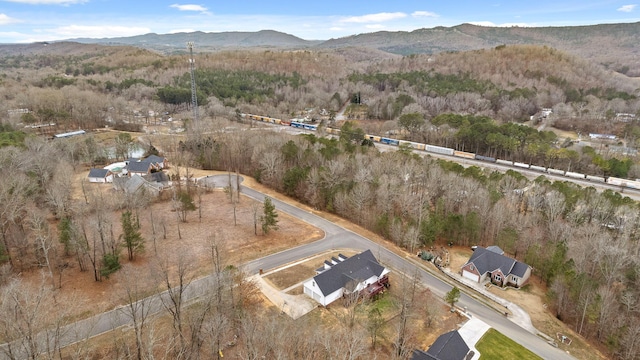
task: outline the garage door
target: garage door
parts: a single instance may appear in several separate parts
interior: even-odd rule
[[[305,286],[304,289],[304,293],[315,300],[316,301],[320,303],[322,303],[322,298],[321,294],[319,294],[313,291],[314,290]]]
[[[472,280],[476,282],[479,282],[479,275],[473,273],[465,270],[463,270],[462,274],[464,278],[466,278]]]

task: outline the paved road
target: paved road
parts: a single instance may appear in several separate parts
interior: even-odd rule
[[[244,265],[244,270],[250,274],[259,273],[259,269],[268,270],[288,263],[304,257],[312,256],[320,252],[337,248],[350,248],[360,250],[371,249],[374,254],[384,265],[409,275],[417,274],[422,284],[429,287],[433,292],[442,296],[453,287],[430,273],[415,265],[410,261],[363,237],[309,212],[280,201],[273,199],[276,209],[287,213],[326,231],[325,238],[312,243],[287,250],[259,259],[250,262]],[[472,316],[479,318],[501,332],[545,359],[574,359],[573,357],[560,350],[549,345],[544,340],[522,328],[491,308],[463,293],[458,304],[462,307],[466,307]],[[264,200],[264,194],[243,186],[242,192],[246,195],[260,201]]]
[[[450,285],[417,266],[410,261],[363,237],[309,212],[273,198],[276,209],[296,217],[325,231],[325,238],[311,243],[293,248],[248,262],[242,266],[243,270],[250,274],[258,273],[260,269],[268,270],[328,250],[338,248],[349,248],[359,250],[370,249],[380,262],[396,271],[410,275],[417,274],[423,285],[427,286],[435,293],[442,296],[451,289]],[[63,327],[59,333],[59,344],[64,347],[131,324],[131,314],[133,310],[139,314],[143,312],[150,315],[163,310],[162,300],[167,298],[167,291],[135,302],[135,309],[123,307],[108,311]],[[537,336],[525,330],[491,308],[463,293],[457,305],[466,307],[471,315],[480,319],[545,359],[574,359],[571,356],[551,346]],[[185,301],[204,295],[213,285],[213,276],[207,276],[192,282],[184,295]],[[264,200],[265,195],[255,190],[242,186],[242,192],[246,195],[260,201]],[[209,178],[220,187],[228,178],[227,174]],[[38,334],[43,353],[47,340],[47,334]],[[6,349],[6,344],[0,346],[0,358],[9,358],[1,351]],[[18,355],[25,353],[17,350]],[[21,359],[27,356],[16,356]]]

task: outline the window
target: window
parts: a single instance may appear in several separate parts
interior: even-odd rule
[[[474,271],[474,266],[472,263],[470,266],[470,270],[473,271]]]
[[[494,278],[496,282],[497,281],[501,281],[502,279],[501,280],[501,276],[500,274],[496,274]]]

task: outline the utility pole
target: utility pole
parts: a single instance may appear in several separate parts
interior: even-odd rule
[[[189,61],[190,65],[191,85],[191,99],[193,111],[194,121],[194,127],[197,132],[199,128],[198,115],[198,109],[196,88],[195,75],[195,60],[193,56],[193,49],[194,43],[190,41],[191,42],[187,42],[187,47],[189,50],[190,56]]]

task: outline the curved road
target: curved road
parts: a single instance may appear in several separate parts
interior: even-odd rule
[[[325,231],[325,238],[309,244],[300,246],[274,254],[244,264],[244,270],[251,274],[257,273],[261,269],[271,269],[302,258],[312,256],[324,251],[336,248],[351,248],[359,250],[370,249],[382,264],[409,275],[416,273],[424,286],[428,286],[432,291],[443,296],[453,287],[404,258],[368,239],[341,227],[327,220],[296,207],[280,201],[272,199],[278,211],[283,211]],[[458,305],[467,308],[472,316],[479,318],[494,328],[530,350],[545,359],[574,359],[573,357],[547,343],[539,337],[531,333],[512,322],[499,313],[462,292]],[[241,191],[246,195],[260,201],[264,200],[265,195],[257,191],[243,186]]]
[[[397,271],[410,275],[416,274],[423,285],[442,296],[453,287],[413,263],[378,244],[316,215],[276,199],[272,199],[278,211],[287,213],[323,230],[325,234],[324,238],[309,244],[303,245],[248,262],[241,267],[249,274],[255,274],[261,269],[267,270],[335,248],[350,248],[358,250],[370,249],[381,263]],[[135,302],[132,307],[126,305],[62,327],[57,333],[59,344],[64,347],[113,330],[123,326],[130,326],[132,313],[151,315],[162,311],[164,302],[167,298],[167,291]],[[545,359],[574,359],[562,351],[547,344],[544,340],[522,328],[491,308],[463,293],[462,292],[458,305],[466,308],[471,315],[478,318]],[[195,299],[204,295],[213,284],[213,276],[208,276],[192,281],[184,294],[186,301]],[[259,201],[264,201],[264,194],[242,185],[241,193]],[[52,340],[53,336],[42,332],[38,337],[38,343],[42,345],[41,352],[45,352],[45,344]],[[219,186],[223,186],[228,179],[227,175],[206,178]],[[12,349],[17,358],[25,357],[18,340],[12,344]],[[6,357],[7,343],[0,347],[0,356]]]

